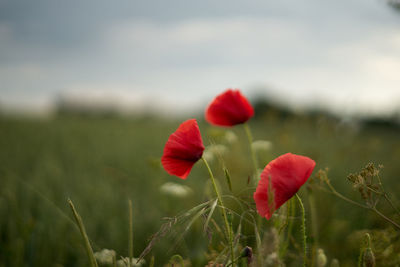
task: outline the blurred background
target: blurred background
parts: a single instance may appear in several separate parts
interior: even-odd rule
[[[269,142],[259,156],[263,166],[280,154],[290,152],[307,155],[316,160],[318,169],[329,168],[332,183],[348,195],[360,198],[345,178],[349,172],[357,172],[369,162],[385,165],[381,176],[393,194],[400,189],[398,182],[400,150],[399,121],[400,117],[400,2],[379,0],[322,1],[318,0],[282,1],[123,1],[55,1],[51,0],[25,1],[0,0],[0,266],[83,266],[87,264],[79,233],[73,225],[66,199],[71,198],[82,216],[95,249],[113,248],[122,256],[127,256],[127,200],[132,198],[134,210],[135,257],[143,250],[150,236],[160,227],[163,217],[173,216],[208,199],[206,170],[197,164],[186,182],[168,175],[160,166],[160,159],[166,140],[184,118],[194,117],[198,119],[206,145],[221,141],[229,151],[224,159],[231,170],[235,193],[245,186],[251,168],[246,141],[243,128],[223,129],[212,127],[204,122],[203,111],[212,98],[227,88],[240,88],[255,107],[256,115],[250,122],[255,139]],[[317,192],[318,202],[320,241],[328,256],[340,259],[344,266],[355,266],[360,245],[351,238],[359,231],[367,229],[386,229],[385,222],[364,210],[354,208],[324,192]],[[198,231],[188,232],[189,245],[184,241],[174,250],[193,261],[195,267],[207,262],[208,240],[201,234],[200,225]],[[172,254],[168,241],[161,241],[154,251],[160,267]],[[189,187],[181,188],[177,190],[168,182]],[[216,160],[213,165],[217,173],[220,167]],[[235,136],[232,142],[220,137]]]

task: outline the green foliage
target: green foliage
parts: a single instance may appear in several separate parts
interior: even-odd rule
[[[190,259],[192,266],[202,266],[217,258],[223,261],[221,254],[226,248],[223,220],[215,201],[207,193],[208,172],[201,164],[197,164],[186,181],[167,175],[160,167],[159,159],[168,136],[180,122],[149,118],[126,119],[115,117],[87,118],[63,116],[51,119],[0,118],[0,266],[89,266],[80,234],[75,225],[66,199],[71,198],[78,207],[94,251],[98,252],[110,247],[124,258],[129,256],[129,217],[127,213],[127,200],[131,198],[133,205],[133,229],[135,258],[145,249],[153,233],[159,233],[160,227],[167,232],[153,244],[151,253],[146,256],[147,263],[155,262],[156,267],[166,265],[174,254],[179,254],[184,259]],[[267,150],[254,150],[260,167],[283,153],[290,152],[309,156],[317,162],[316,170],[329,167],[329,180],[336,190],[355,201],[362,202],[363,196],[353,189],[346,178],[349,173],[356,173],[370,161],[386,166],[379,175],[396,208],[398,202],[394,193],[400,191],[400,185],[397,181],[400,170],[400,136],[398,132],[374,128],[361,132],[357,125],[340,123],[325,117],[278,117],[267,113],[251,123],[254,140],[270,141],[273,145]],[[223,195],[224,203],[232,212],[236,255],[247,245],[254,249],[254,260],[260,256],[269,262],[285,262],[286,266],[298,266],[302,253],[300,226],[300,214],[287,204],[276,211],[276,218],[285,226],[273,235],[274,223],[257,217],[254,207],[251,197],[254,190],[252,182],[254,168],[245,130],[241,127],[225,130],[200,123],[205,144],[223,144],[228,152],[218,154],[210,164]],[[312,190],[319,225],[313,225],[312,217],[307,217],[308,245],[310,250],[314,241],[314,228],[318,236],[318,248],[322,248],[329,263],[336,264],[335,258],[339,260],[341,266],[356,266],[361,234],[370,233],[377,266],[397,266],[400,260],[395,252],[400,250],[398,231],[376,214],[357,207],[321,189],[317,179],[307,184]],[[183,197],[162,194],[160,187],[168,181],[191,187],[194,193]],[[376,204],[380,211],[398,222],[399,217],[384,200]],[[275,241],[286,246],[282,251],[267,246],[272,237],[278,235],[285,238]],[[308,190],[300,190],[307,213],[311,211],[306,195]],[[190,209],[202,203],[207,203],[194,211]],[[267,254],[257,254],[258,247]],[[224,196],[231,190],[233,198]]]

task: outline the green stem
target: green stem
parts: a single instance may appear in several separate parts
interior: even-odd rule
[[[328,186],[333,194],[342,199],[350,203],[363,208],[374,211],[375,213],[390,223],[398,229],[400,229],[400,225],[395,222],[377,210],[376,207],[364,205],[354,201],[344,196],[335,190],[329,181],[325,181]]]
[[[70,206],[81,234],[84,240],[85,247],[90,263],[91,267],[98,267],[97,263],[95,259],[93,251],[88,237],[82,220],[80,216],[77,212],[71,200],[69,198],[68,202]]]
[[[282,260],[286,254],[287,250],[288,246],[289,248],[290,239],[292,234],[293,226],[293,219],[295,215],[296,211],[296,206],[294,202],[294,199],[290,199],[287,204],[287,209],[288,225],[287,236],[282,245],[280,256]]]
[[[226,265],[226,267],[234,266],[232,265],[237,262],[241,257],[242,259],[242,257],[240,254],[238,257],[234,259],[234,261]]]
[[[247,136],[250,148],[250,151],[252,159],[254,171],[254,178],[253,180],[254,184],[257,184],[258,174],[258,161],[256,153],[253,148],[253,137],[250,128],[247,123],[244,123],[243,125]]]
[[[365,205],[361,204],[346,197],[341,194],[335,190],[335,189],[331,184],[329,180],[325,180],[325,182],[328,186],[332,193],[338,197],[350,203],[363,208],[369,209],[369,207]]]
[[[307,239],[306,232],[305,215],[305,211],[303,203],[301,199],[297,193],[296,192],[296,197],[298,201],[301,208],[302,216],[302,222],[301,229],[303,237],[303,247],[304,249],[303,254],[304,252],[303,259],[303,265],[304,267],[308,264],[306,264],[307,258]]]
[[[383,192],[384,197],[386,200],[397,213],[398,214],[400,214],[400,211],[399,210],[394,204],[389,197],[389,196],[385,190],[384,189],[383,184],[379,175],[376,177],[378,178],[378,182],[382,192]]]
[[[400,225],[395,222],[383,214],[374,207],[371,207],[373,208],[369,208],[373,211],[387,221],[397,228],[400,229]]]
[[[218,199],[218,201],[221,207],[221,210],[224,220],[227,234],[230,247],[231,260],[233,263],[235,259],[234,255],[233,244],[232,236],[232,232],[230,228],[227,216],[225,209],[225,206],[222,199],[221,195],[217,186],[216,183],[214,176],[211,169],[209,165],[204,157],[202,157],[202,159],[209,173],[214,189]]]
[[[129,210],[129,245],[128,243],[129,251],[129,266],[131,266],[131,263],[133,259],[133,213],[132,202],[129,198],[128,202]]]
[[[315,264],[317,249],[319,245],[318,228],[318,220],[317,211],[315,203],[315,199],[311,188],[310,187],[308,191],[308,196],[310,211],[311,217],[311,221],[312,241],[313,239],[311,250],[311,266],[314,266]]]

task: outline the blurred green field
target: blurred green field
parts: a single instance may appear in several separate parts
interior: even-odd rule
[[[150,236],[158,230],[164,217],[171,217],[209,199],[207,171],[200,162],[195,165],[192,172],[186,181],[168,175],[160,166],[160,160],[167,137],[181,124],[179,119],[169,120],[152,117],[137,118],[61,116],[43,119],[0,117],[0,266],[89,266],[79,231],[75,226],[67,202],[68,197],[72,200],[82,217],[95,251],[105,248],[115,249],[119,255],[128,256],[128,199],[132,199],[134,211],[134,253],[137,257],[145,247]],[[353,199],[360,200],[359,194],[353,190],[346,178],[349,173],[357,172],[369,162],[384,165],[382,176],[384,184],[397,203],[396,195],[400,188],[399,180],[400,166],[400,130],[379,127],[361,128],[357,125],[340,122],[325,116],[280,116],[267,113],[250,122],[255,140],[267,140],[272,142],[272,148],[259,154],[262,166],[283,153],[290,152],[309,156],[317,162],[313,177],[318,169],[329,168],[329,177],[336,188]],[[343,266],[356,266],[361,240],[358,233],[364,230],[382,230],[390,228],[387,222],[367,211],[353,206],[324,191],[313,189],[318,225],[313,226],[317,237],[310,233],[311,241],[317,239],[329,259],[338,258]],[[190,258],[194,266],[204,266],[209,245],[207,237],[203,234],[201,223],[196,223],[177,247],[170,250],[172,242],[170,237],[161,240],[150,254],[155,256],[157,266],[163,266],[173,254],[179,253],[185,258]],[[252,165],[246,138],[243,127],[230,128],[238,137],[238,142],[224,145],[229,151],[222,156],[232,178],[234,194],[241,195],[246,188]],[[211,127],[198,116],[205,145],[221,142],[218,137],[229,129]],[[159,188],[167,182],[173,182],[189,186],[194,193],[184,198],[162,193]],[[220,163],[213,160],[212,165],[223,190],[227,189]],[[385,247],[398,240],[398,234],[385,239],[381,246]],[[300,191],[309,214],[307,190],[304,186]],[[391,215],[391,208],[382,204],[381,210]],[[263,219],[264,228],[268,229],[272,224]]]

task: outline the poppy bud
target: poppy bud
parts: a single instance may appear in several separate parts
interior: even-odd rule
[[[253,252],[251,247],[247,246],[242,250],[241,254],[241,258],[247,258],[248,262],[249,265],[252,262],[253,258]]]
[[[364,252],[363,257],[363,262],[365,267],[374,267],[376,266],[375,261],[375,257],[373,252],[371,248],[367,248]]]
[[[365,237],[367,247],[364,251],[363,256],[363,266],[368,267],[375,267],[375,257],[371,247],[371,238],[368,232],[367,234],[366,232]]]

